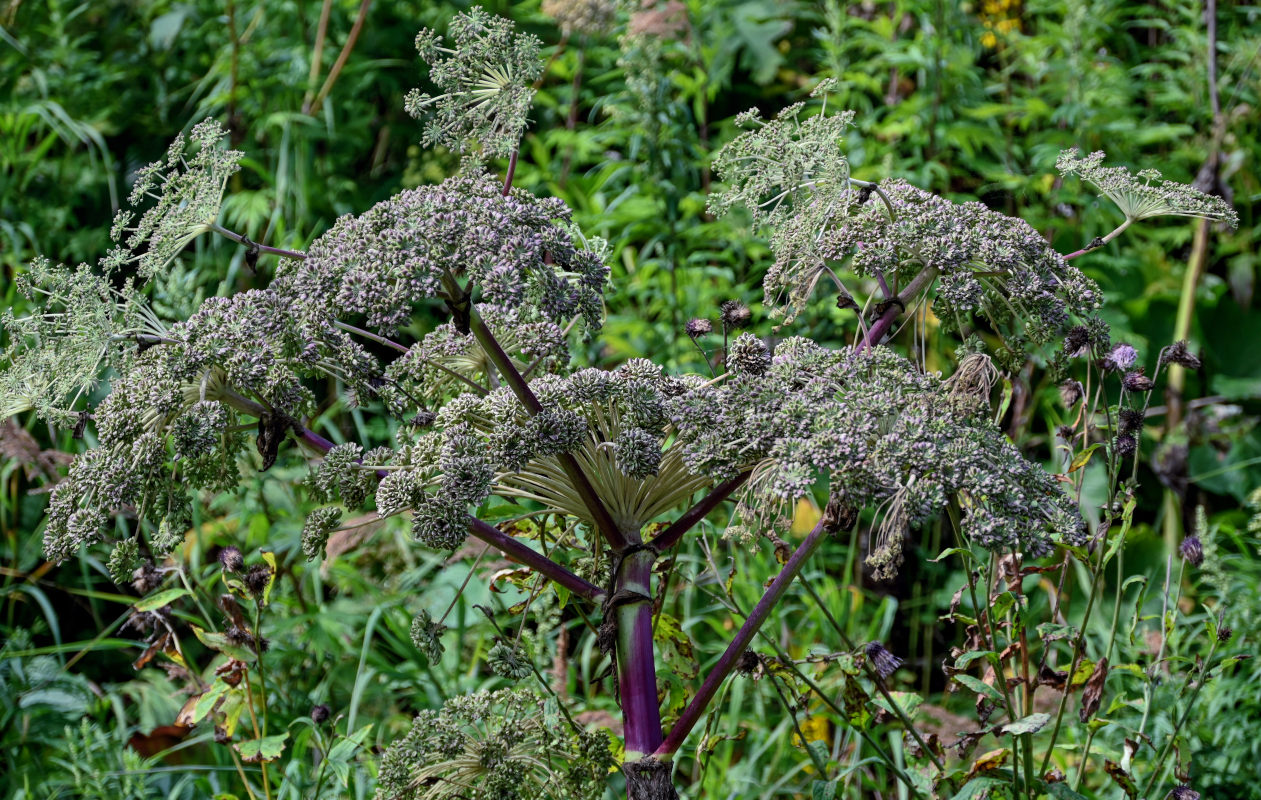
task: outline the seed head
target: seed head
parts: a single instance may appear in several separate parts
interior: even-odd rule
[[[1204,560],[1204,553],[1202,543],[1198,536],[1193,534],[1185,537],[1179,549],[1181,557],[1195,567],[1200,567]]]
[[[712,324],[710,320],[702,318],[695,318],[686,323],[685,330],[688,336],[694,340],[712,332]]]
[[[324,723],[329,717],[331,713],[330,709],[327,705],[321,704],[317,704],[311,709],[310,716],[313,722],[317,725]]]
[[[733,330],[748,328],[752,323],[752,315],[748,307],[736,300],[726,300],[720,306],[720,318],[725,331],[729,332]]]
[[[1149,378],[1143,374],[1141,367],[1139,370],[1126,373],[1122,380],[1123,387],[1130,392],[1149,392],[1154,386],[1154,382]]]
[[[243,580],[247,589],[255,599],[261,598],[271,578],[272,573],[270,567],[260,564],[252,567],[245,573]]]
[[[1189,369],[1195,370],[1200,368],[1202,361],[1188,350],[1188,341],[1180,340],[1162,350],[1160,356],[1161,365],[1168,363],[1177,364]]]
[[[235,573],[240,571],[244,566],[244,559],[240,549],[232,545],[224,548],[219,552],[218,559],[224,570]]]
[[[872,666],[881,679],[886,679],[894,673],[902,664],[903,660],[894,655],[879,642],[872,641],[865,646],[865,652]]]

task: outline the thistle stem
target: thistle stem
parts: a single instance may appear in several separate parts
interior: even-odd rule
[[[668,760],[673,756],[702,715],[722,683],[735,667],[755,635],[810,557],[827,537],[829,520],[826,514],[795,550],[754,608],[729,645],[704,680],[701,686],[654,755],[658,759]]]

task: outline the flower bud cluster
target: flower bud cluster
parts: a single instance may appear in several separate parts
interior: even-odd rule
[[[608,272],[597,250],[579,248],[564,223],[571,213],[561,200],[536,198],[527,192],[515,191],[504,197],[498,182],[483,174],[456,176],[438,185],[404,191],[359,216],[344,216],[310,246],[306,259],[281,265],[272,288],[318,326],[330,318],[366,317],[368,327],[388,335],[411,320],[418,302],[441,296],[458,303],[456,277],[467,277],[483,302],[505,312],[528,308],[533,318],[521,318],[521,323],[542,319],[563,325],[580,313],[592,331],[601,325],[601,299]]]
[[[145,281],[160,273],[196,236],[208,231],[218,217],[222,195],[228,179],[239,170],[239,162],[244,153],[221,147],[229,133],[216,120],[205,120],[193,128],[188,139],[198,147],[191,155],[186,153],[188,143],[182,133],[170,145],[165,159],[139,169],[128,201],[134,208],[151,199],[156,202],[137,219],[130,209],[117,213],[110,237],[124,246],[111,252],[102,263],[108,270],[134,263]]]
[[[1055,165],[1063,176],[1077,175],[1115,203],[1128,220],[1134,221],[1156,216],[1168,215],[1201,218],[1225,223],[1233,227],[1238,227],[1238,215],[1228,202],[1219,197],[1205,194],[1191,186],[1171,181],[1158,181],[1160,174],[1157,170],[1141,170],[1136,177],[1126,167],[1103,167],[1105,153],[1099,150],[1083,157],[1077,147],[1060,153]]]
[[[452,47],[442,47],[440,36],[430,30],[422,30],[416,38],[416,46],[421,59],[430,66],[429,79],[443,92],[435,96],[413,89],[405,98],[405,109],[414,117],[425,120],[424,145],[445,147],[456,152],[465,152],[473,139],[480,143],[483,155],[489,157],[506,156],[517,148],[525,128],[534,93],[533,83],[541,73],[540,41],[532,35],[516,33],[511,22],[475,6],[467,13],[457,14],[451,21],[447,31]]]
[[[762,373],[736,372],[721,385],[698,387],[672,399],[669,407],[685,462],[692,473],[729,477],[744,469],[753,469],[742,512],[788,504],[810,492],[820,476],[828,476],[833,487],[843,487],[846,501],[855,507],[883,505],[886,516],[904,526],[921,524],[939,514],[950,498],[958,498],[965,509],[964,532],[988,549],[1018,548],[1033,555],[1048,552],[1052,538],[1079,543],[1084,529],[1073,502],[1042,469],[1028,462],[991,422],[988,404],[975,393],[958,392],[935,376],[921,374],[911,363],[884,348],[864,353],[828,350],[802,337],[782,341]],[[792,515],[767,514],[757,520],[782,532]],[[890,544],[896,544],[900,533],[889,528]]]
[[[921,268],[935,268],[940,276],[940,289],[933,308],[942,320],[952,320],[956,314],[979,313],[997,324],[1021,323],[1032,344],[1045,344],[1066,328],[1071,315],[1088,315],[1101,304],[1101,295],[1095,283],[1065,261],[1028,222],[993,211],[978,201],[958,204],[895,179],[881,184],[895,216],[883,204],[869,201],[838,225],[822,234],[821,250],[830,260],[850,257],[850,268],[859,275],[910,278]]]
[[[607,733],[581,733],[573,731],[543,699],[527,689],[514,689],[453,696],[438,710],[420,711],[407,734],[390,745],[381,762],[377,800],[415,800],[454,797],[449,787],[476,786],[476,796],[509,800],[544,797],[564,797],[576,800],[596,800],[605,796],[609,771],[613,764]]]

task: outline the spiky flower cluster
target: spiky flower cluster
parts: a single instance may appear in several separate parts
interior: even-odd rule
[[[1073,502],[1042,469],[1026,461],[989,419],[988,392],[974,391],[976,380],[945,383],[884,348],[867,353],[828,350],[802,337],[782,341],[763,372],[734,371],[724,383],[694,388],[671,401],[671,413],[686,464],[694,473],[728,477],[749,468],[753,470],[739,510],[745,521],[731,532],[743,537],[768,528],[782,534],[791,522],[791,507],[824,475],[852,507],[875,506],[885,524],[870,563],[877,571],[895,568],[905,530],[937,516],[952,497],[965,509],[963,530],[971,539],[990,549],[1018,548],[1033,556],[1049,552],[1052,539],[1080,542],[1083,527]]]
[[[431,664],[438,664],[445,649],[441,639],[448,627],[444,624],[434,620],[428,611],[423,609],[414,617],[410,630],[410,637],[414,645],[425,654]]]
[[[682,502],[710,479],[686,474],[676,451],[663,450],[668,426],[667,401],[698,379],[672,379],[647,360],[637,358],[614,373],[589,367],[567,376],[544,374],[532,380],[531,387],[543,410],[531,413],[506,386],[484,394],[466,392],[441,406],[432,427],[394,455],[376,491],[377,510],[383,517],[412,509],[414,536],[429,545],[443,549],[458,546],[466,534],[468,508],[480,504],[490,493],[539,501],[587,522],[591,513],[555,458],[566,452],[577,457],[616,522],[634,529]]]
[[[480,291],[480,301],[505,311],[530,312],[539,318],[562,324],[581,313],[591,331],[600,328],[601,299],[608,272],[597,250],[580,249],[565,224],[571,212],[557,199],[539,199],[521,189],[504,196],[498,183],[484,174],[453,177],[441,184],[402,192],[359,216],[345,216],[313,243],[304,260],[283,264],[271,289],[296,304],[313,324],[363,315],[369,327],[388,335],[411,320],[417,303],[437,296],[460,304],[465,290],[457,279],[465,278]]]
[[[1129,222],[1157,216],[1177,216],[1201,218],[1228,224],[1233,228],[1238,226],[1238,214],[1223,198],[1206,194],[1188,185],[1160,179],[1160,172],[1152,169],[1141,170],[1136,177],[1126,167],[1104,167],[1105,152],[1097,151],[1082,157],[1077,147],[1061,152],[1055,165],[1063,176],[1077,175],[1115,203]]]
[[[534,93],[532,85],[541,73],[540,40],[530,35],[517,33],[509,21],[491,14],[475,6],[468,14],[457,14],[450,22],[448,33],[453,45],[451,49],[441,46],[441,36],[430,30],[422,30],[416,39],[416,46],[422,60],[430,66],[429,79],[442,93],[435,95],[412,90],[405,99],[405,108],[412,116],[426,121],[423,142],[426,146],[444,146],[457,152],[465,152],[472,139],[480,142],[483,155],[490,157],[505,156],[515,150],[525,129]]]
[[[243,153],[222,147],[228,133],[216,120],[206,120],[195,126],[187,140],[181,133],[168,148],[166,158],[138,170],[129,203],[136,208],[149,199],[156,202],[137,219],[131,210],[119,211],[111,231],[111,237],[124,246],[111,252],[104,263],[108,269],[134,263],[142,277],[147,280],[164,270],[194,238],[211,230],[219,214],[222,195],[228,179],[237,172]],[[190,156],[187,151],[189,142],[197,147]]]
[[[773,120],[762,122],[754,110],[738,116],[739,124],[756,126],[725,145],[715,156],[714,170],[727,186],[711,195],[710,210],[720,216],[739,204],[749,210],[755,222],[769,229],[771,246],[776,258],[764,281],[765,303],[788,322],[793,320],[826,269],[826,255],[820,248],[820,233],[839,223],[847,214],[853,198],[848,161],[841,150],[844,133],[852,122],[854,112],[820,113],[801,119],[805,104],[799,102],[782,110]]]
[[[270,467],[294,422],[312,409],[312,395],[303,378],[330,374],[363,382],[375,369],[370,358],[341,332],[329,330],[320,342],[306,338],[289,305],[271,291],[250,291],[227,298],[210,298],[192,317],[165,330],[160,343],[130,357],[130,369],[112,382],[110,393],[92,414],[100,446],[78,457],[54,494],[44,541],[50,559],[61,560],[83,544],[99,540],[109,513],[130,510],[159,529],[154,545],[173,545],[191,518],[189,488],[225,492],[239,481],[238,459],[245,453],[245,435],[235,427],[242,412],[260,418],[257,446],[264,468]],[[348,506],[363,503],[371,489],[362,481],[356,492],[341,488]]]
[[[607,732],[574,732],[543,699],[526,690],[507,690],[452,697],[439,711],[422,710],[405,736],[393,743],[382,759],[377,800],[441,800],[473,797],[491,800],[595,800],[604,796],[608,774],[613,765]]]
[[[161,334],[164,330],[148,311],[137,291],[128,283],[119,288],[84,264],[71,269],[38,256],[15,279],[16,286],[33,307],[41,308],[43,312],[19,318],[7,308],[0,318],[0,325],[8,334],[11,347],[0,355],[0,419],[32,409],[47,421],[63,423],[73,419],[78,401],[91,393],[104,370],[111,368],[124,373],[136,349],[135,334]]]
[[[909,278],[924,268],[934,269],[940,277],[940,289],[933,308],[944,321],[958,320],[960,314],[981,313],[995,323],[1023,321],[1027,337],[1037,345],[1049,342],[1066,327],[1071,315],[1087,315],[1099,306],[1102,298],[1096,285],[1068,263],[1027,222],[995,212],[978,202],[957,204],[898,180],[881,183],[893,211],[871,200],[843,223],[825,234],[822,249],[830,258],[841,259],[852,254],[849,267],[859,275]]]

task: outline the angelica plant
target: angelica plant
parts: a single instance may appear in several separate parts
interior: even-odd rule
[[[455,18],[449,48],[431,31],[416,40],[441,95],[409,95],[408,109],[428,116],[425,143],[511,159],[504,179],[474,161],[440,184],[412,189],[332,224],[304,253],[265,248],[222,228],[216,221],[225,179],[239,159],[209,123],[196,127],[192,162],[177,141],[165,163],[141,174],[136,201],[157,193],[134,229],[120,216],[126,251],[74,272],[37,262],[27,281],[51,300],[48,315],[9,323],[15,343],[0,381],[0,407],[92,427],[98,445],[79,456],[53,492],[45,530],[45,551],[53,562],[105,541],[116,579],[176,549],[200,505],[289,456],[310,466],[299,490],[317,506],[304,521],[301,550],[306,559],[321,558],[345,519],[363,514],[403,522],[418,546],[447,553],[475,536],[525,567],[553,593],[538,605],[579,603],[613,672],[623,731],[619,769],[631,800],[677,797],[673,764],[733,671],[766,664],[749,650],[769,616],[828,537],[867,528],[866,565],[877,580],[896,577],[925,525],[948,518],[969,578],[972,648],[951,658],[950,678],[986,696],[973,742],[993,734],[1020,757],[1009,773],[1013,793],[1033,798],[1043,791],[1073,681],[1061,678],[1058,712],[1038,769],[1032,737],[1052,720],[1032,702],[1040,665],[1056,675],[1049,638],[1038,666],[1022,619],[1020,575],[1043,557],[1082,564],[1090,576],[1088,620],[1105,567],[1124,546],[1141,427],[1153,386],[1128,344],[1113,344],[1098,317],[1099,290],[1027,224],[974,203],[955,204],[892,178],[875,184],[852,179],[842,146],[852,113],[816,113],[800,103],[736,139],[719,154],[715,212],[744,206],[769,235],[775,257],[764,284],[766,304],[784,326],[806,311],[821,276],[831,276],[841,306],[856,309],[864,286],[873,313],[852,347],[831,348],[797,335],[772,343],[752,332],[754,314],[734,300],[686,327],[707,363],[704,373],[672,373],[646,357],[607,371],[582,362],[580,345],[599,336],[609,271],[604,243],[581,235],[564,204],[512,187],[512,176],[538,65],[538,43],[480,9]],[[503,634],[486,656],[486,670],[517,688],[449,699],[441,710],[426,709],[382,758],[380,798],[600,797],[613,762],[605,732],[586,730],[540,676],[532,640]],[[784,566],[743,617],[728,646],[667,727],[663,723],[653,625],[658,565],[706,520],[719,520],[728,539],[744,547],[773,543]],[[847,721],[911,794],[959,787],[970,778],[922,735],[911,712],[884,685],[903,662],[881,642],[851,642],[839,656]],[[145,304],[144,286],[197,236],[213,231],[280,260],[268,287],[208,300],[187,319],[160,320]],[[1071,469],[1056,474],[1029,460],[1005,435],[990,397],[1003,369],[1015,369],[1039,346],[1057,371],[1084,367],[1088,384],[1069,383],[1064,393],[1076,420],[1060,433]],[[953,376],[934,375],[882,344],[895,321],[932,293],[937,315],[963,337],[987,326],[1003,345],[992,359],[976,335],[966,338]],[[335,444],[309,427],[330,383],[357,410],[382,416],[388,438]],[[275,559],[242,572],[242,555],[224,550],[225,584],[261,609],[276,579]],[[1110,486],[1102,524],[1088,526],[1080,511],[1082,468],[1098,449]],[[900,765],[872,734],[871,703],[878,704],[914,741],[919,765]],[[233,622],[220,646],[247,678],[249,649],[264,681],[258,619]],[[787,543],[795,508],[822,485],[828,500],[817,525],[794,547]],[[430,661],[443,657],[447,618],[421,613],[411,638]],[[253,739],[235,746],[266,764],[284,749],[263,719]],[[1073,677],[1086,653],[1084,636],[1064,633]],[[1162,352],[1158,365],[1195,361],[1181,343]],[[411,323],[422,310],[448,320],[425,333]],[[721,327],[722,358],[711,363],[704,342]],[[1186,191],[1162,187],[1168,203],[1190,208]],[[1068,155],[1064,167],[1097,177],[1097,161],[1080,166]],[[109,277],[126,273],[121,300]],[[91,391],[97,381],[109,382],[104,400]],[[1212,201],[1194,207],[1228,218]]]

